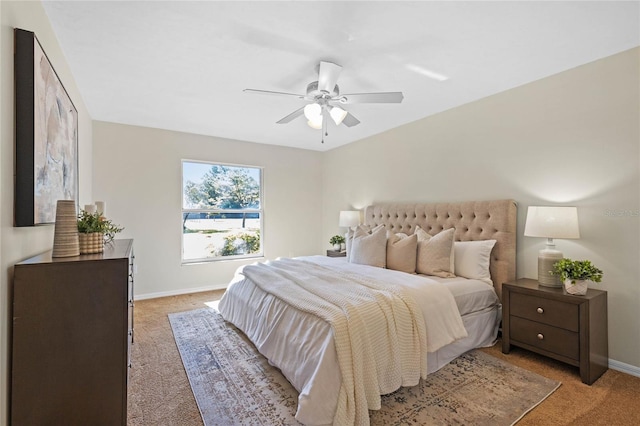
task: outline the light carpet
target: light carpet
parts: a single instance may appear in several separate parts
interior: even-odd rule
[[[299,424],[295,419],[298,393],[284,377],[278,369],[270,365],[241,331],[225,321],[215,309],[205,308],[168,315],[182,360],[205,425],[292,425]],[[557,389],[560,383],[515,366],[479,351],[472,351],[458,358],[414,387],[401,389],[382,398],[382,410],[370,411],[371,425],[400,425],[409,424],[432,425],[512,425]]]

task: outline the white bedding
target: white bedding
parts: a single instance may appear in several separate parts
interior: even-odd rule
[[[462,317],[471,313],[481,311],[491,306],[499,305],[500,301],[493,287],[485,282],[480,280],[469,279],[461,277],[450,278],[428,277],[445,285],[450,290],[453,295]]]
[[[465,277],[444,278],[433,276],[419,275],[431,279],[446,285],[454,297],[457,306],[459,310],[460,315],[464,317],[466,315],[474,312],[481,311],[491,306],[499,305],[500,301],[493,287],[485,282],[480,280],[464,278]],[[332,258],[332,264],[346,263],[346,258]]]
[[[289,307],[280,299],[261,288],[241,274],[237,274],[219,304],[220,311],[225,318],[243,331],[272,364],[278,367],[299,392],[299,403],[296,418],[304,424],[331,424],[334,420],[342,381],[332,328],[328,323],[317,317]],[[357,273],[369,278],[400,285],[415,299],[424,318],[427,338],[427,351],[433,352],[467,335],[452,295],[445,285],[425,277],[361,265],[357,265],[322,256],[301,258],[306,261],[328,266],[344,273]],[[426,296],[430,291],[438,296]],[[448,303],[449,307],[443,310],[442,305]]]

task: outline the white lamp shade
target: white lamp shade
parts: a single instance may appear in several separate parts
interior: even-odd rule
[[[360,211],[340,211],[339,220],[339,227],[353,227],[359,225],[360,221]]]
[[[529,206],[528,208],[524,236],[535,237],[553,238],[566,239],[576,239],[580,238],[578,223],[577,207],[553,206]]]
[[[336,125],[340,125],[346,116],[347,115],[347,111],[339,107],[332,107],[330,111],[330,115]]]
[[[323,118],[320,114],[320,116],[316,117],[313,118],[308,121],[308,124],[311,128],[316,129],[322,129],[322,124]]]
[[[316,103],[312,103],[305,106],[303,111],[306,118],[311,121],[316,120],[320,117],[321,118],[322,113],[322,109],[320,105]]]

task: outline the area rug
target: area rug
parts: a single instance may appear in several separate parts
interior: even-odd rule
[[[278,370],[269,364],[242,332],[229,323],[212,307],[168,315],[177,345],[197,403],[205,425],[296,425],[297,392]],[[561,384],[476,350],[461,356],[414,387],[401,389],[382,398],[382,410],[370,411],[371,425],[512,425],[557,389]]]

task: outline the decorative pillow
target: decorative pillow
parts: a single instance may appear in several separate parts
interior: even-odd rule
[[[349,228],[348,232],[345,234],[346,254],[347,261],[350,261],[351,249],[352,245],[352,241],[356,230],[361,230],[369,234],[373,231],[385,226],[381,224],[376,226],[372,229],[371,226],[362,224],[357,226],[353,229]]]
[[[481,280],[493,286],[489,269],[490,263],[490,254],[497,240],[483,240],[481,241],[469,241],[461,242],[459,241],[454,243],[455,263],[455,271],[456,275],[468,278]]]
[[[393,232],[387,230],[386,261],[386,268],[414,274],[416,271],[417,236],[414,234],[410,236],[403,233],[394,234]]]
[[[356,229],[351,244],[351,252],[349,262],[385,268],[386,264],[386,233],[383,225],[373,229],[371,233],[361,228]]]
[[[451,228],[443,231],[434,236],[432,236],[418,226],[417,226],[414,234],[417,236],[417,253],[416,272],[420,274],[432,275],[445,278],[455,277],[454,272],[454,239],[455,229]]]

